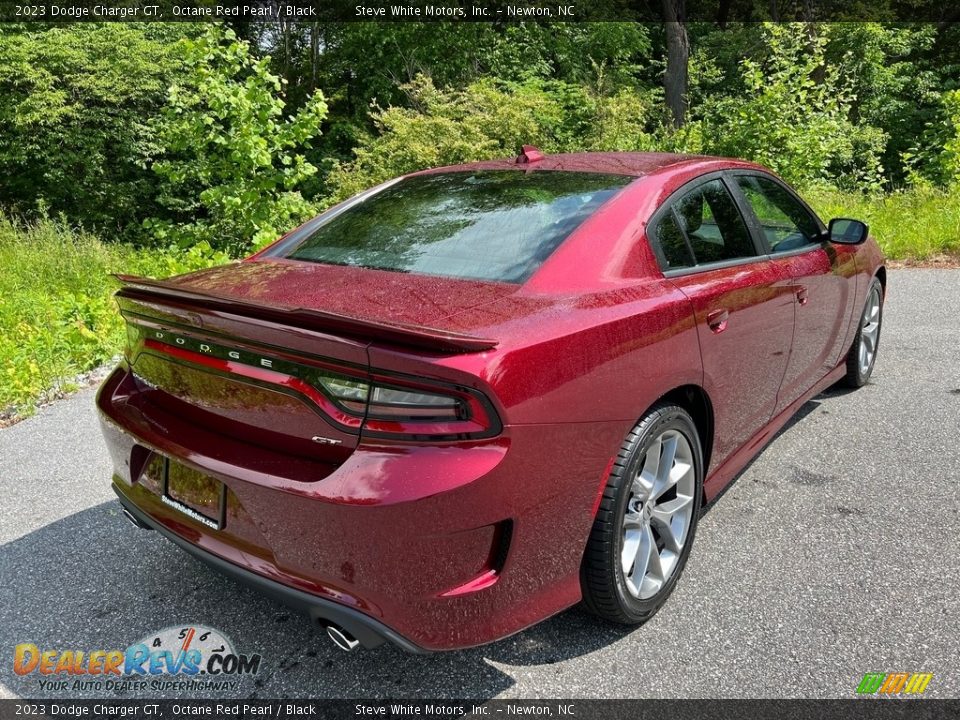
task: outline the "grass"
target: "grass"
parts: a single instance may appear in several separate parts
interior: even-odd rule
[[[892,193],[872,195],[821,188],[805,191],[803,195],[824,220],[834,217],[851,217],[865,221],[889,260],[917,263],[943,262],[960,265],[960,192],[922,187]]]
[[[30,413],[38,402],[73,389],[72,378],[109,360],[122,348],[124,329],[111,295],[117,287],[110,274],[117,272],[165,276],[203,266],[206,262],[197,255],[138,250],[126,245],[103,243],[90,234],[75,231],[61,223],[48,220],[29,225],[17,224],[0,215],[0,424],[11,417]]]
[[[17,224],[0,215],[0,425],[8,418],[31,413],[36,403],[72,389],[72,378],[109,360],[121,350],[124,332],[112,295],[117,286],[109,274],[123,272],[163,277],[224,261],[195,250],[187,253],[136,249],[127,245],[106,243],[51,219],[28,225]],[[948,262],[960,265],[960,194],[923,187],[884,195],[868,195],[817,187],[803,194],[824,218],[847,216],[865,220],[890,260],[909,262]]]

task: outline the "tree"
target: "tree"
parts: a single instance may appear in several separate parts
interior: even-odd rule
[[[183,42],[189,73],[185,81],[170,88],[168,103],[152,126],[161,151],[151,167],[160,181],[158,200],[166,212],[144,223],[159,241],[189,246],[204,242],[239,254],[264,245],[312,213],[314,207],[301,196],[300,187],[317,169],[303,155],[318,136],[328,110],[323,95],[317,90],[295,114],[286,115],[282,81],[268,70],[269,58],[253,59],[248,43],[238,40],[233,31],[214,27],[198,40]]]
[[[665,100],[671,115],[672,122],[675,128],[681,128],[686,121],[690,46],[685,19],[685,0],[662,0],[665,23],[667,58],[664,80]]]
[[[153,149],[146,122],[165,102],[167,86],[185,70],[176,44],[180,37],[197,33],[196,27],[186,24],[80,23],[38,30],[32,27],[0,29],[0,205],[21,216],[32,217],[47,211],[64,214],[73,223],[110,233],[138,226],[144,211],[152,212],[152,178],[145,165]]]
[[[843,62],[829,65],[822,81],[814,79],[818,69],[823,66],[827,38],[823,35],[811,39],[803,23],[766,23],[760,27],[766,48],[762,60],[747,58],[740,63],[740,92],[729,96],[717,95],[707,98],[697,111],[700,116],[673,137],[675,150],[748,158],[770,167],[790,181],[803,185],[823,181],[848,188],[877,188],[883,180],[882,153],[888,139],[881,129],[851,120],[851,113],[858,100]]]

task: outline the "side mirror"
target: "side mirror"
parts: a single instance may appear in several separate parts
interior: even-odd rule
[[[828,234],[828,238],[830,242],[834,243],[854,245],[864,242],[868,236],[868,226],[863,222],[858,220],[846,218],[835,218],[829,221]]]

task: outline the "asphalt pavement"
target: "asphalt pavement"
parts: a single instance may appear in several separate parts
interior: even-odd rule
[[[892,270],[880,352],[872,384],[855,392],[832,390],[812,400],[703,516],[689,563],[673,597],[648,624],[634,629],[610,626],[575,608],[507,640],[480,649],[427,656],[411,656],[391,647],[345,655],[331,646],[324,633],[287,609],[224,579],[153,533],[136,530],[123,519],[110,487],[110,463],[96,421],[91,388],[41,410],[37,415],[0,432],[0,697],[101,697],[111,692],[41,689],[37,673],[22,677],[13,674],[13,646],[30,641],[43,649],[120,649],[167,626],[200,624],[222,630],[239,652],[262,654],[261,671],[226,692],[188,693],[192,696],[443,698],[850,697],[865,672],[932,672],[928,697],[960,697],[960,270]],[[142,696],[171,694],[149,689]]]

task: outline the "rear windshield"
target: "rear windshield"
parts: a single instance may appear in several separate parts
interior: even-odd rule
[[[583,220],[634,178],[616,175],[549,171],[482,171],[422,175],[406,178],[322,223],[285,256],[306,261],[463,278],[520,283],[526,280]]]

